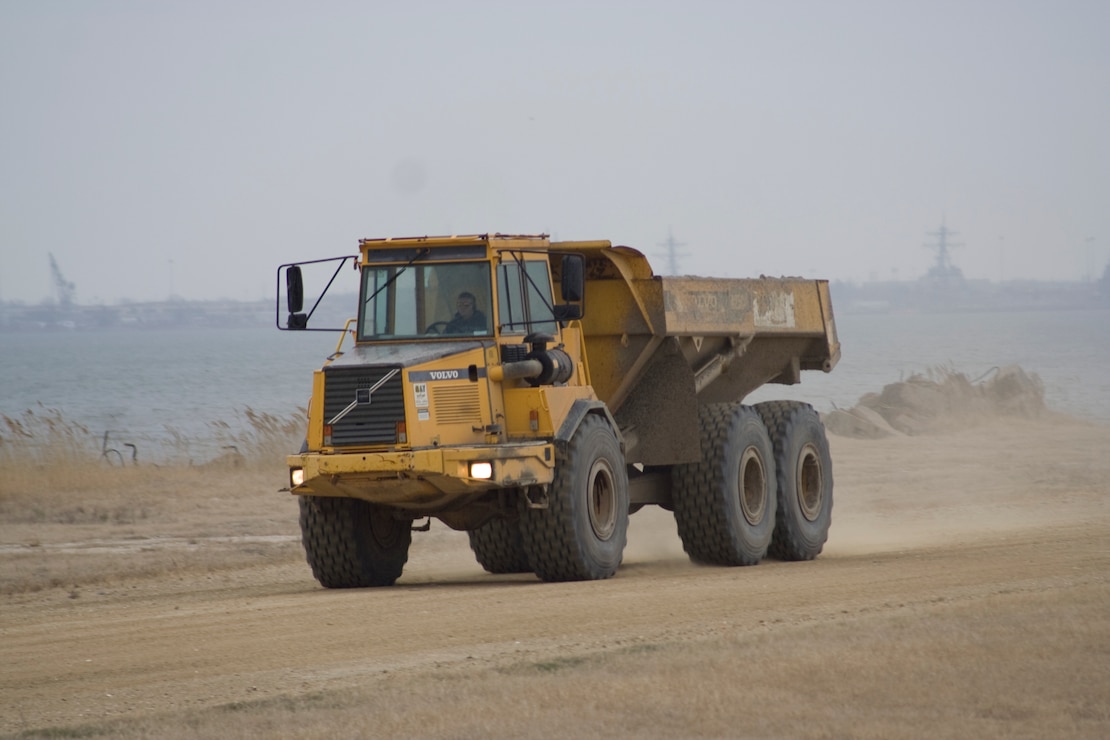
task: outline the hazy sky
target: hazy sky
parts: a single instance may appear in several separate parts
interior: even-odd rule
[[[953,259],[969,278],[1075,279],[1101,275],[1110,253],[1110,0],[666,2],[621,1],[287,2],[0,0],[0,300],[35,303],[53,296],[48,254],[53,253],[81,303],[188,298],[260,298],[272,295],[275,267],[282,262],[355,253],[359,237],[486,232],[548,232],[561,239],[605,238],[646,251],[661,274],[668,231],[682,244],[682,273],[736,276],[789,274],[852,280],[915,278],[933,261],[924,245],[943,219],[959,233]]]

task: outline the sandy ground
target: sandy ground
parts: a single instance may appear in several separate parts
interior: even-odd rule
[[[492,576],[479,569],[462,535],[435,523],[430,533],[415,535],[407,571],[394,589],[326,591],[314,582],[299,547],[295,502],[278,492],[281,471],[164,471],[155,479],[123,480],[111,495],[101,492],[75,507],[81,485],[63,499],[46,497],[34,514],[19,493],[6,492],[0,542],[0,732],[12,734],[55,728],[120,736],[323,735],[500,736],[714,736],[907,737],[925,736],[1110,737],[1110,428],[1054,417],[1040,420],[997,420],[941,434],[868,440],[831,437],[836,480],[832,535],[823,555],[811,563],[765,562],[753,568],[698,568],[685,558],[668,512],[650,508],[633,515],[625,564],[613,580],[547,585],[530,576]]]

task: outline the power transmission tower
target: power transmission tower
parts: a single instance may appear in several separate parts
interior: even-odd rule
[[[672,276],[679,276],[678,259],[681,256],[687,256],[687,253],[678,249],[687,245],[684,243],[676,242],[670,229],[668,231],[668,237],[666,241],[656,245],[667,249],[663,256],[667,259],[668,269],[668,274]]]
[[[953,236],[957,236],[957,232],[951,230],[946,227],[945,218],[942,216],[942,225],[938,231],[927,232],[927,236],[934,237],[935,242],[922,245],[934,251],[936,255],[935,264],[928,270],[927,277],[940,280],[962,280],[962,271],[952,263],[949,249],[965,246],[961,243],[954,243],[948,240]]]

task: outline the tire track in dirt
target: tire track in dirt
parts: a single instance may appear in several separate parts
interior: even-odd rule
[[[1108,580],[1110,553],[1102,546],[1103,525],[1086,525],[1011,537],[954,548],[826,557],[812,563],[767,562],[755,568],[703,568],[677,562],[631,564],[610,581],[548,585],[527,577],[444,574],[441,581],[382,590],[323,592],[302,578],[289,582],[289,568],[255,569],[233,587],[196,585],[195,590],[142,585],[133,598],[37,611],[32,601],[9,611],[2,630],[6,670],[0,682],[5,731],[310,692],[371,683],[392,673],[505,664],[596,653],[631,645],[681,642],[749,631],[775,630],[885,613],[912,612],[921,606],[972,601],[1000,594],[1062,590]]]

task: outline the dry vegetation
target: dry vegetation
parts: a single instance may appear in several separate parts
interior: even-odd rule
[[[245,409],[234,428],[226,422],[211,423],[213,447],[222,451],[207,462],[193,464],[185,453],[195,443],[181,434],[170,435],[176,447],[160,451],[159,458],[178,461],[156,465],[132,461],[129,450],[104,446],[111,443],[55,410],[40,408],[14,418],[0,415],[0,464],[6,473],[0,481],[0,520],[4,525],[0,548],[5,563],[0,573],[0,595],[63,587],[75,596],[84,589],[130,577],[205,572],[246,566],[276,558],[300,558],[295,503],[274,494],[284,480],[283,456],[298,447],[303,434],[303,414],[283,419]]]
[[[394,589],[335,592],[318,588],[302,559],[294,499],[277,491],[284,483],[283,455],[300,444],[300,417],[286,422],[259,415],[247,433],[214,427],[236,454],[202,464],[124,465],[102,458],[97,435],[43,411],[7,423],[0,444],[0,692],[0,732],[29,737],[730,737],[1107,737],[1110,729],[1110,428],[1053,415],[1037,403],[1039,391],[1002,411],[979,402],[988,392],[948,372],[883,390],[881,408],[918,426],[880,438],[832,436],[837,495],[832,538],[817,562],[734,569],[695,567],[684,556],[669,513],[649,508],[633,516],[625,565],[610,582],[544,585],[530,576],[490,576],[477,567],[462,535],[440,527],[416,536],[406,573]],[[918,402],[941,388],[964,399],[943,415]]]
[[[199,437],[188,435],[171,426],[164,427],[164,437],[153,452],[119,440],[108,432],[95,431],[80,423],[66,419],[60,411],[41,405],[14,417],[0,414],[0,464],[33,475],[47,467],[64,467],[82,471],[89,466],[126,467],[152,462],[156,466],[269,466],[292,448],[298,447],[304,431],[305,410],[283,417],[245,407],[235,412],[233,419],[208,422],[206,433]],[[198,459],[195,453],[198,449],[215,452]]]

